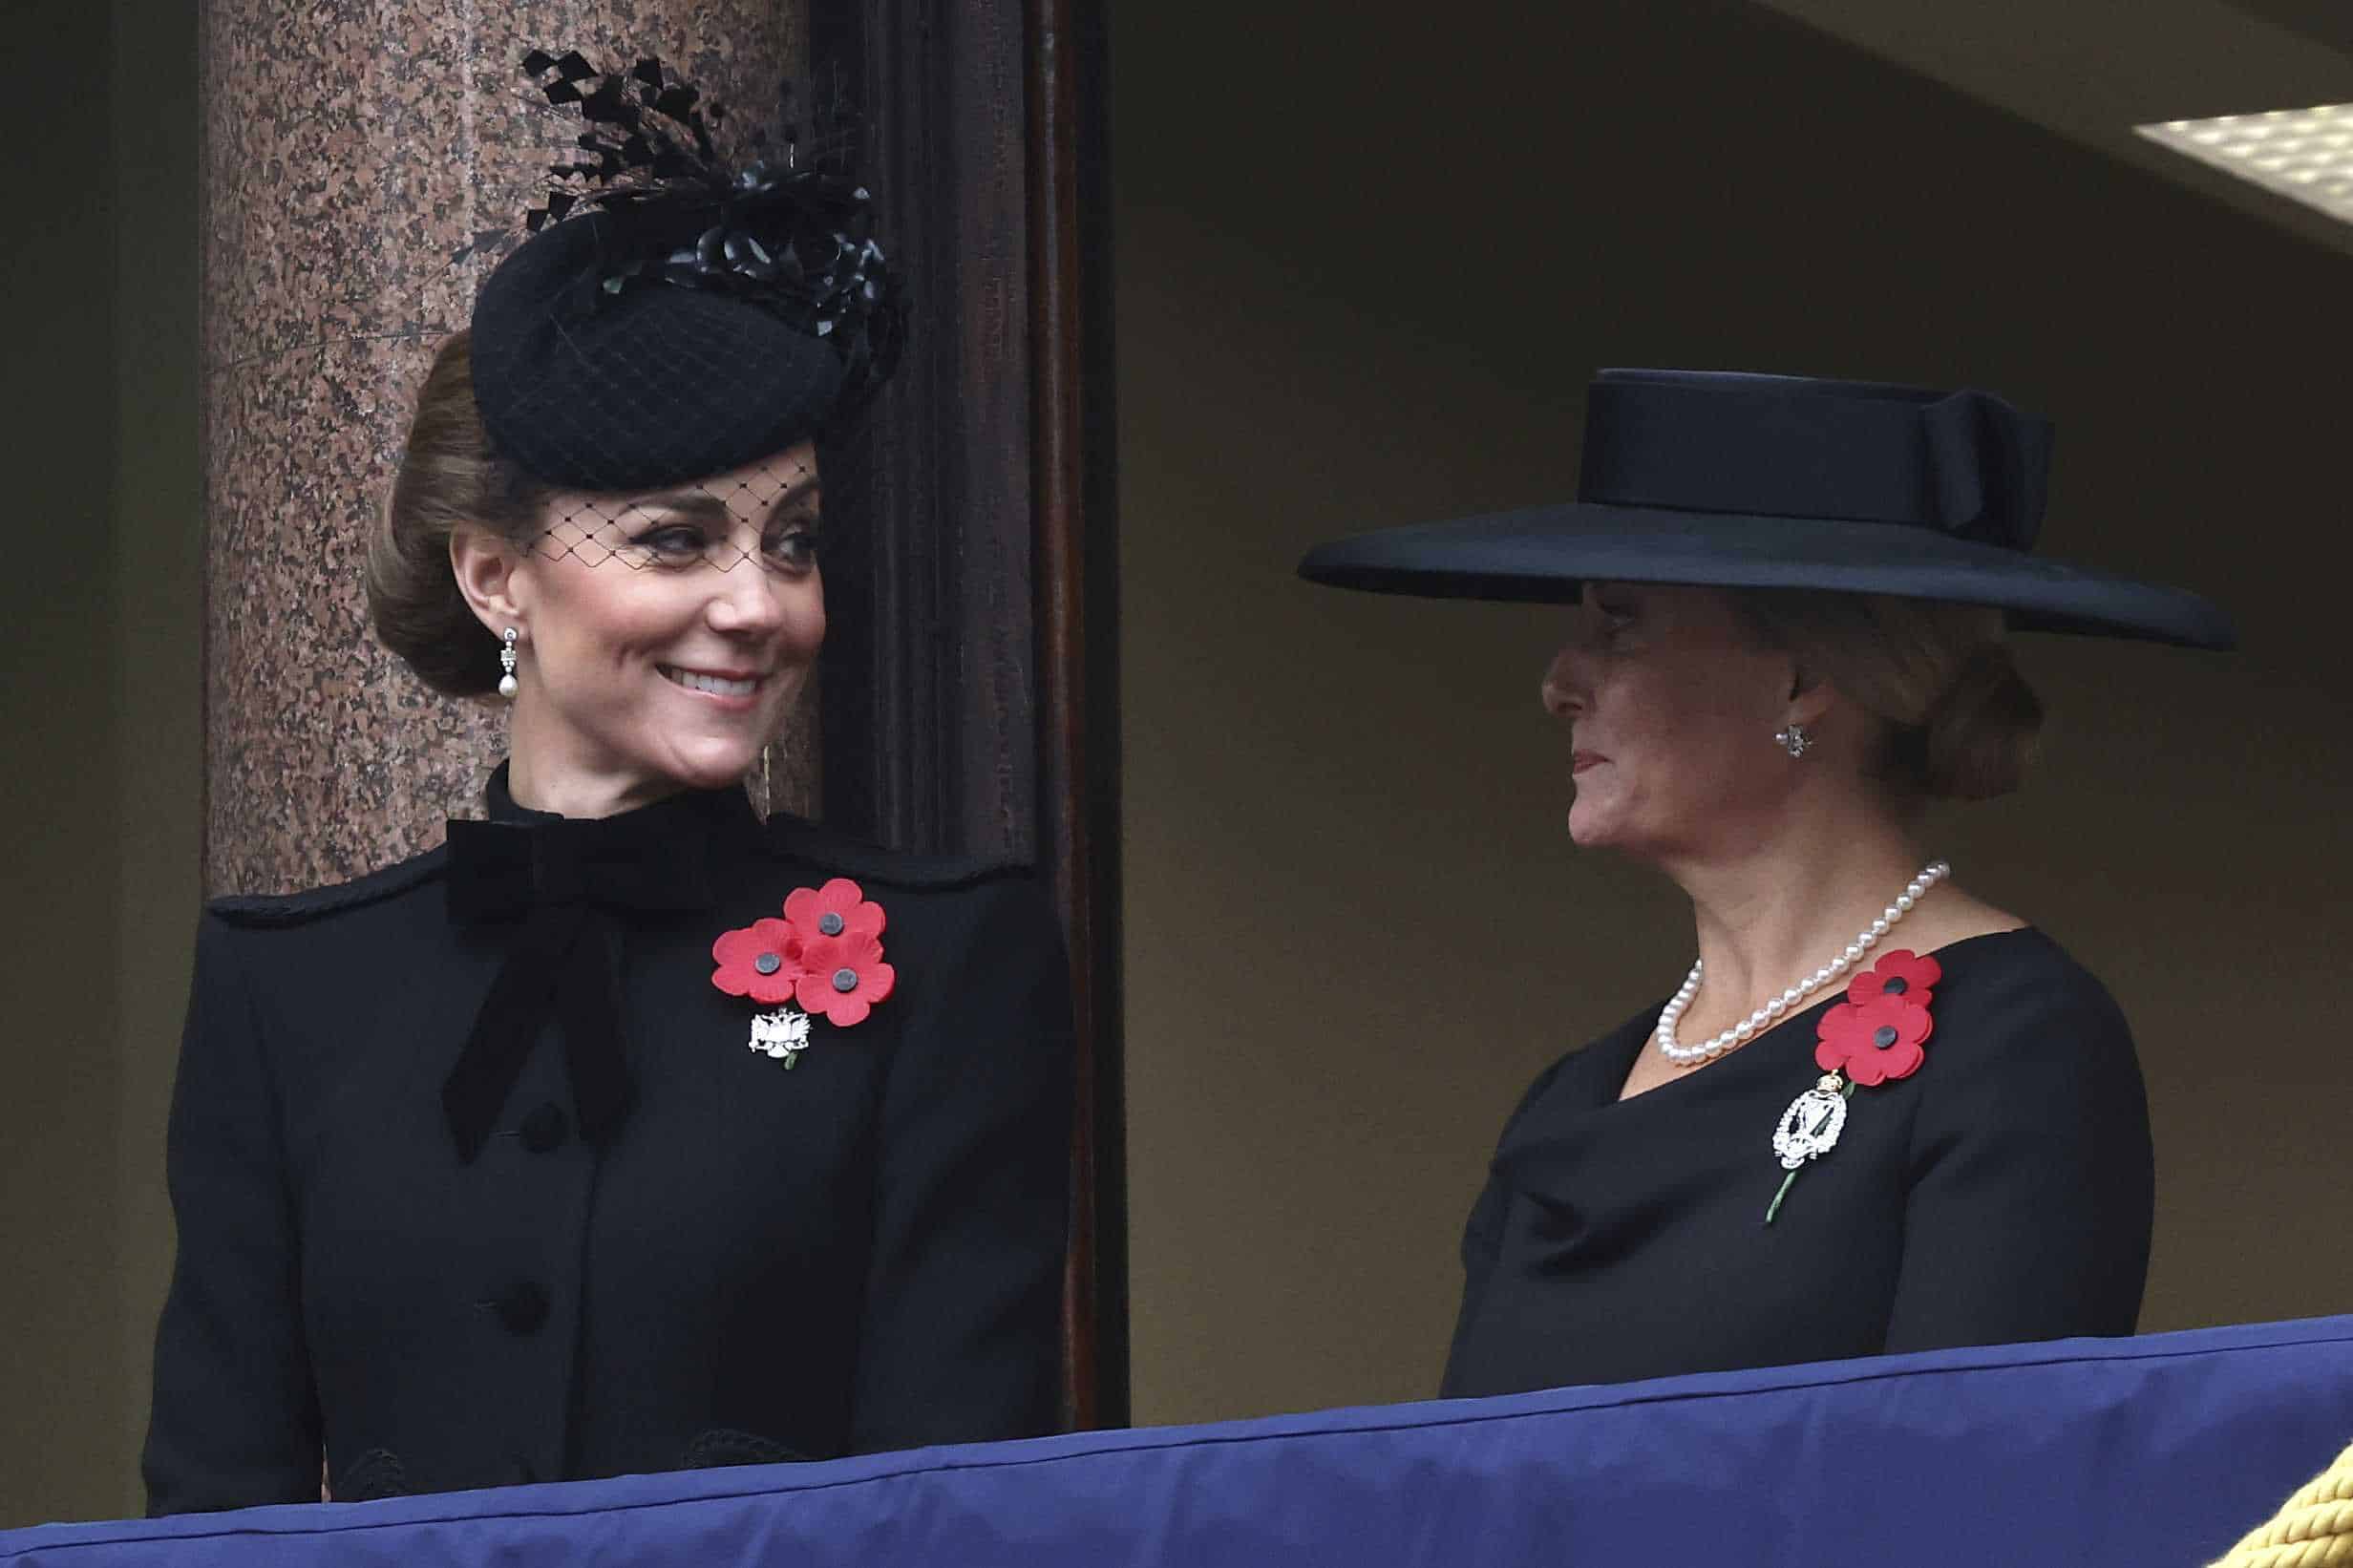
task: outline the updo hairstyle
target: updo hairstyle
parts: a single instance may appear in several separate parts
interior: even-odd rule
[[[2018,670],[2003,637],[2003,612],[1996,608],[1887,596],[1755,588],[1731,594],[1743,614],[1768,642],[1793,656],[1806,679],[1827,681],[1886,728],[1871,772],[1907,800],[1990,798],[2018,789],[2032,759],[2043,721],[2043,704]]]
[[[443,342],[424,380],[389,504],[379,516],[370,540],[364,574],[369,616],[379,639],[433,689],[456,697],[485,696],[495,690],[500,675],[499,640],[479,621],[458,589],[449,554],[452,536],[461,524],[473,524],[525,549],[544,525],[543,510],[552,491],[493,450],[475,401],[470,331],[459,329]]]

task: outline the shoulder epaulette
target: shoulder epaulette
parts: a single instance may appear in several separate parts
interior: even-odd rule
[[[804,860],[855,879],[913,890],[952,890],[1031,870],[1028,862],[1010,857],[969,855],[946,856],[910,854],[882,848],[816,823],[780,813],[767,822],[767,841],[771,849],[781,856]]]
[[[246,926],[281,926],[298,924],[330,914],[379,901],[438,877],[446,862],[446,846],[437,847],[375,872],[346,882],[285,895],[243,895],[219,897],[207,902],[207,910],[235,924]]]

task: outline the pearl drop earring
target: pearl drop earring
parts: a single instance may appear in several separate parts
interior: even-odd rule
[[[497,689],[501,697],[511,699],[517,695],[519,685],[515,672],[518,659],[517,648],[519,633],[516,627],[509,626],[503,629],[499,659],[502,671]]]

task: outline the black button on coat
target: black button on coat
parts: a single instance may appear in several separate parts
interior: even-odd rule
[[[143,1461],[151,1513],[316,1499],[323,1457],[337,1496],[477,1486],[1037,1434],[1055,1423],[1071,1079],[1069,975],[1052,913],[1031,879],[997,865],[888,856],[788,817],[759,824],[738,791],[685,795],[629,815],[655,852],[701,859],[710,906],[606,916],[626,1107],[599,1139],[580,1114],[557,1015],[544,1020],[474,1160],[460,1159],[442,1092],[519,922],[453,921],[444,848],[351,884],[286,898],[218,900],[204,916],[169,1134],[168,1167],[180,1253],[158,1333],[153,1414]],[[713,987],[711,942],[840,875],[883,907],[896,988],[861,1024],[838,1029],[820,1016],[792,1069],[749,1046],[755,1004]],[[523,817],[493,780],[493,817]]]

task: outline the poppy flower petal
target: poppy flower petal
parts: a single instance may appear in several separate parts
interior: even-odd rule
[[[1876,1051],[1859,1053],[1848,1059],[1844,1066],[1845,1074],[1855,1084],[1862,1087],[1875,1087],[1883,1082],[1886,1075],[1883,1053]]]
[[[753,972],[746,990],[742,993],[766,1006],[776,1006],[795,999],[799,976],[797,971],[787,969],[769,976]]]
[[[716,967],[711,978],[713,985],[725,994],[749,997],[771,1006],[787,998],[798,967],[793,932],[783,922],[771,919],[756,922],[751,926],[729,931],[713,941],[711,951]],[[761,961],[772,955],[777,961],[763,974]]]
[[[1925,1053],[1917,1043],[1900,1042],[1880,1054],[1880,1081],[1893,1081],[1908,1077],[1918,1070],[1924,1061]]]
[[[1941,968],[1933,958],[1921,957],[1907,949],[1894,949],[1883,955],[1872,968],[1857,975],[1848,987],[1849,999],[1858,1004],[1890,994],[1916,1005],[1926,1006],[1932,999],[1933,986],[1941,979]]]
[[[1817,1037],[1828,1048],[1841,1051],[1857,1049],[1865,1031],[1861,1007],[1850,1003],[1840,1003],[1830,1007],[1817,1022]]]
[[[1907,949],[1897,949],[1884,956],[1875,970],[1883,992],[1891,989],[1916,1005],[1926,1006],[1932,998],[1933,988],[1942,978],[1941,966],[1932,958],[1917,955]]]
[[[1900,977],[1914,989],[1932,987],[1942,979],[1941,966],[1933,956],[1918,955],[1907,949],[1897,949],[1889,953],[1879,966],[1882,973],[1892,978]]]
[[[1915,1042],[1924,1038],[1930,1026],[1930,1016],[1927,1007],[1912,1003],[1906,994],[1897,993],[1882,996],[1857,1009],[1862,1029],[1875,1037],[1871,1043],[1877,1047],[1876,1036],[1881,1028],[1894,1028],[1897,1032],[1897,1038]]]
[[[804,970],[812,975],[827,980],[839,968],[856,966],[856,956],[840,937],[818,937],[804,938],[801,952]]]
[[[857,882],[837,877],[816,889],[797,889],[786,900],[785,916],[798,929],[810,937],[879,937],[886,923],[881,906],[866,901]],[[826,931],[825,924],[829,918],[838,922],[835,930]]]

